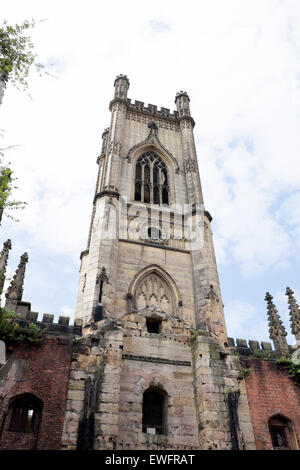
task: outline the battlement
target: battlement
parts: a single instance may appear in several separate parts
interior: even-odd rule
[[[273,349],[272,344],[269,342],[250,340],[241,339],[237,338],[235,341],[233,338],[228,337],[228,346],[233,348],[242,356],[253,356],[259,357],[261,351],[261,355],[269,355],[271,359],[272,357],[276,358],[282,356],[282,352],[278,350]],[[292,346],[288,345],[290,353],[294,350]]]
[[[39,312],[28,311],[23,313],[16,312],[20,314],[20,318],[15,319],[15,322],[21,326],[26,327],[29,323],[33,323],[37,325],[41,330],[47,329],[47,334],[60,335],[64,335],[81,336],[82,332],[82,319],[75,319],[74,324],[69,326],[70,317],[64,316],[59,316],[58,322],[54,324],[54,315],[50,314],[44,313],[40,321],[38,322]]]
[[[128,83],[128,87],[130,84],[129,80],[127,76],[128,75],[120,74],[116,77],[116,78],[114,82],[114,86],[115,86],[117,81],[120,80],[126,80]]]
[[[175,100],[175,104],[177,100],[177,99],[182,96],[186,98],[189,102],[190,101],[189,97],[186,91],[182,91],[181,89],[181,91],[176,93]]]
[[[128,98],[127,100],[127,104],[131,110],[136,110],[140,111],[157,116],[163,117],[171,119],[177,120],[179,115],[177,111],[175,111],[171,112],[169,108],[162,107],[161,106],[159,110],[157,106],[149,103],[146,107],[145,103],[141,101],[135,100],[133,104],[131,101],[132,100]]]

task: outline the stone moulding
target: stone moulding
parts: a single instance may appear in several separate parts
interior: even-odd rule
[[[118,199],[120,195],[119,192],[108,189],[106,189],[100,192],[95,194],[93,204],[95,204],[96,200],[104,196],[116,197]]]
[[[176,174],[178,174],[180,170],[178,163],[176,159],[170,151],[161,143],[157,134],[157,129],[150,126],[157,125],[151,120],[149,124],[150,131],[148,137],[144,140],[134,145],[128,152],[126,157],[130,163],[137,151],[139,155],[142,151],[147,151],[148,147],[153,148],[153,151],[156,152],[158,151],[163,158],[165,157],[171,161],[175,167]]]
[[[145,124],[149,124],[149,123],[154,121],[156,125],[160,128],[176,132],[180,132],[181,130],[178,124],[177,119],[175,120],[170,121],[169,118],[163,115],[162,115],[160,120],[157,115],[153,116],[153,114],[141,112],[127,111],[126,115],[126,119],[131,120]]]
[[[138,356],[127,354],[122,354],[122,358],[125,359],[139,361],[152,362],[170,364],[174,365],[191,366],[191,362],[189,361],[172,360],[160,358],[151,357],[143,356]]]
[[[147,242],[135,240],[132,240],[121,238],[120,237],[119,241],[128,243],[132,243],[140,245],[148,246],[150,247],[157,248],[179,252],[190,254],[190,250],[186,250],[178,248],[167,246],[152,242]]]

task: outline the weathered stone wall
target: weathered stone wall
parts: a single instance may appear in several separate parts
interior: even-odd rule
[[[154,265],[158,265],[162,268],[169,274],[176,284],[181,296],[182,300],[181,314],[183,319],[193,326],[194,324],[193,283],[193,277],[190,256],[188,252],[171,250],[165,249],[163,246],[155,245],[150,246],[122,241],[119,244],[119,249],[116,296],[115,315],[120,316],[127,312],[127,306],[126,295],[129,291],[130,284],[138,273],[147,266]],[[180,271],[177,267],[180,266]]]
[[[204,331],[196,333],[182,320],[162,315],[161,331],[157,333],[148,333],[146,326],[147,311],[143,313],[127,314],[113,321],[104,320],[95,325],[86,326],[85,337],[76,340],[72,361],[62,448],[127,449],[233,449],[232,432],[236,435],[237,449],[251,449],[255,448],[244,378],[239,358],[233,354],[234,350],[230,348],[224,349],[210,333]],[[167,393],[167,402],[166,433],[153,435],[143,432],[142,423],[143,394],[150,386]],[[94,382],[97,375],[100,379],[97,398],[93,409],[86,410],[86,385],[88,381]],[[230,423],[228,397],[231,392],[238,392],[237,417],[236,422]],[[93,425],[82,433],[82,425],[87,422],[92,415]],[[82,435],[86,436],[85,442],[79,441]]]
[[[161,334],[148,333],[145,324],[145,317],[141,315],[126,315],[123,320],[123,331],[124,335],[123,358],[121,375],[118,447],[124,449],[194,449],[199,448],[198,439],[198,432],[195,409],[191,353],[190,344],[190,331],[184,326],[183,322],[170,318],[165,318],[162,322]],[[162,390],[167,393],[167,413],[166,422],[167,434],[148,435],[142,431],[142,416],[143,394],[150,387],[154,387]]]
[[[100,322],[97,329],[92,330],[85,336],[76,341],[74,348],[68,393],[67,407],[62,444],[63,448],[75,449],[78,444],[77,435],[82,421],[86,418],[84,406],[85,396],[85,388],[87,380],[92,380],[100,369],[101,375],[98,397],[93,411],[94,415],[93,449],[154,449],[158,448],[181,449],[198,448],[198,435],[194,401],[193,376],[191,372],[191,352],[189,342],[189,332],[180,321],[164,319],[161,334],[148,334],[144,316],[138,315],[126,315],[114,322]],[[168,431],[167,435],[148,435],[142,432],[142,409],[143,393],[151,385],[156,385],[168,393],[168,416],[167,421]]]

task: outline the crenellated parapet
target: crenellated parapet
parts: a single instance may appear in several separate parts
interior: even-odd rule
[[[273,348],[271,343],[269,342],[253,340],[249,340],[237,338],[235,339],[228,336],[228,347],[232,348],[232,353],[236,352],[241,356],[251,356],[259,358],[265,358],[274,359],[278,358],[282,356],[282,352],[279,350]],[[294,350],[294,347],[288,344],[288,350],[291,354]]]
[[[38,312],[28,311],[20,316],[21,317],[13,320],[21,326],[25,327],[32,323],[39,327],[42,331],[46,329],[47,334],[54,335],[66,335],[81,336],[82,332],[82,320],[76,318],[73,325],[70,325],[70,317],[66,316],[59,316],[57,324],[54,321],[54,314],[49,314],[45,313],[40,316]],[[40,317],[40,320],[37,319]]]
[[[166,118],[173,120],[177,120],[178,118],[178,112],[174,110],[172,113],[169,108],[161,107],[159,109],[157,105],[150,104],[149,103],[147,107],[144,102],[136,100],[135,100],[132,104],[131,99],[127,99],[127,103],[128,109],[135,111],[140,111],[146,114],[159,117]]]

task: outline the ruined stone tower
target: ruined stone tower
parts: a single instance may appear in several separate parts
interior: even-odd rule
[[[233,417],[241,391],[238,387],[236,359],[229,354],[221,295],[210,225],[212,218],[204,207],[193,130],[195,123],[191,116],[189,95],[182,91],[176,94],[174,111],[137,101],[132,102],[128,97],[129,81],[126,75],[119,75],[114,82],[114,98],[110,103],[111,125],[104,131],[102,149],[97,161],[99,166],[87,248],[82,254],[75,320],[83,322],[83,335],[74,347],[62,445],[66,448],[123,449],[225,449],[232,448],[233,438],[235,448],[250,447],[254,444],[246,396],[243,415],[246,438],[241,436],[241,426]]]

